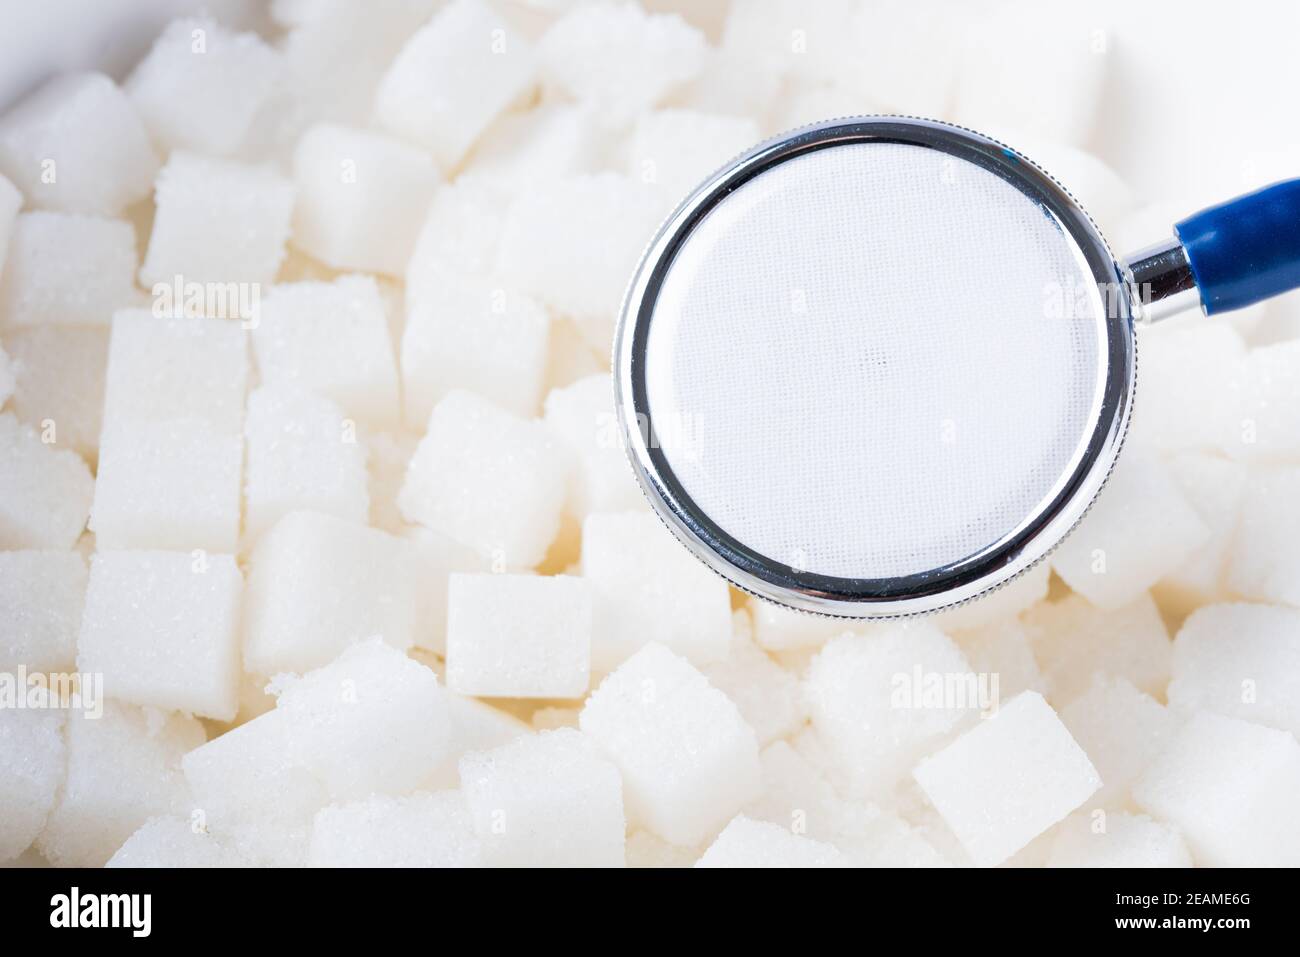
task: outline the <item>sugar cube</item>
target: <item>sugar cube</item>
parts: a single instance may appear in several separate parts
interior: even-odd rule
[[[735,612],[742,625],[733,636],[728,656],[723,660],[703,666],[703,671],[710,684],[724,693],[736,704],[746,722],[752,727],[761,746],[796,731],[806,719],[806,711],[801,688],[796,677],[783,669],[761,649],[754,645],[748,633],[749,625],[747,612]]]
[[[293,386],[320,394],[336,402],[345,414],[365,425],[383,430],[397,426],[400,416],[398,376],[390,334],[379,289],[372,277],[344,276],[332,282],[301,282],[276,286],[262,303],[260,322],[252,333],[252,345],[263,384]]]
[[[1300,606],[1300,469],[1292,467],[1264,467],[1249,474],[1244,491],[1238,528],[1229,551],[1227,581],[1230,590],[1241,597],[1256,601]]]
[[[127,549],[199,549],[232,554],[237,548],[240,520],[240,481],[243,453],[242,435],[221,432],[208,421],[199,419],[177,419],[159,422],[131,421],[107,422],[101,435],[99,465],[90,524],[100,548]]]
[[[239,620],[243,580],[231,555],[205,555],[193,558],[184,552],[101,551],[92,560],[78,645],[77,668],[84,673],[102,673],[107,692],[119,701],[229,721],[235,717],[238,701],[239,671]]]
[[[320,512],[362,525],[367,523],[370,502],[367,489],[366,450],[336,404],[323,397],[289,388],[266,386],[249,394],[246,419],[245,542],[252,542],[291,510],[303,509]]]
[[[418,525],[406,529],[401,536],[414,546],[417,554],[420,610],[417,616],[416,646],[427,649],[445,657],[449,578],[452,573],[484,572],[490,570],[490,563],[472,549],[430,529]]]
[[[851,631],[850,623],[840,619],[800,611],[756,598],[750,604],[752,612],[755,642],[769,652],[780,652],[793,650],[815,649],[831,639]]]
[[[544,186],[567,175],[593,171],[599,156],[608,149],[607,136],[590,109],[580,105],[557,103],[547,103],[523,113],[509,113],[502,116],[486,131],[473,152],[468,165],[474,177],[486,180],[513,194]]]
[[[327,664],[351,644],[376,636],[400,651],[410,647],[414,639],[419,588],[414,547],[395,536],[322,513],[294,510],[261,535],[251,555],[244,623],[244,667],[261,674],[304,671]]]
[[[107,326],[40,325],[8,330],[4,336],[5,347],[11,355],[15,377],[11,408],[19,420],[39,429],[53,428],[55,443],[75,451],[93,465],[97,461],[110,333]]]
[[[592,619],[591,589],[585,580],[568,576],[486,575],[451,574],[448,592],[446,657],[448,689],[459,693],[482,697],[539,698],[579,698],[586,694],[589,678]]]
[[[1002,862],[1087,800],[1102,785],[1098,773],[1047,702],[1036,692],[1025,692],[1001,707],[995,716],[979,724],[918,764],[913,776],[978,866],[992,866]]]
[[[324,783],[309,770],[295,763],[290,751],[287,712],[272,710],[239,726],[188,752],[181,761],[185,779],[192,791],[194,811],[213,835],[230,844],[243,856],[261,865],[304,866],[315,813],[329,802]]]
[[[0,549],[47,548],[71,548],[85,527],[95,483],[86,465],[74,451],[53,447],[31,428],[20,424],[11,412],[0,414]]]
[[[350,802],[376,793],[397,794],[414,788],[444,759],[450,734],[448,705],[434,673],[376,638],[349,647],[331,663],[290,682],[278,698],[276,713],[284,712],[289,753],[294,764],[302,766],[324,783],[332,800]]]
[[[1057,602],[1043,603],[1027,611],[1022,617],[1037,661],[1047,682],[1048,694],[1056,704],[1063,705],[1086,689],[1097,671],[1125,678],[1143,692],[1160,696],[1169,677],[1172,649],[1163,620],[1153,600],[1146,594],[1124,607],[1112,610],[1097,609],[1081,596],[1071,595]]]
[[[13,672],[21,665],[33,672],[67,671],[75,661],[77,634],[81,619],[87,579],[86,563],[77,551],[20,550],[0,552],[0,671]]]
[[[427,299],[442,296],[444,277],[449,272],[456,276],[490,276],[496,269],[500,237],[511,196],[495,183],[476,176],[471,172],[437,188],[417,237],[405,274],[407,307],[413,310]]]
[[[1200,607],[1185,621],[1174,642],[1172,679],[1167,690],[1171,708],[1185,711],[1204,710],[1284,730],[1300,737],[1300,692],[1295,683],[1300,680],[1300,610],[1264,605],[1233,603]]]
[[[540,423],[519,419],[471,393],[456,390],[444,397],[432,411],[426,435],[413,457],[398,502],[403,515],[471,547],[504,568],[525,569],[538,565],[557,532],[565,493],[566,461],[556,442]]]
[[[1118,812],[1095,812],[1089,815],[1077,814],[1066,820],[1058,830],[1052,842],[1047,863],[1049,867],[1126,868],[1179,868],[1192,866],[1191,855],[1178,829],[1145,816]]]
[[[1047,597],[1051,568],[1046,561],[1039,563],[1006,584],[977,598],[939,612],[933,620],[942,628],[951,631],[976,629],[983,626],[1001,623]]]
[[[111,868],[236,868],[250,866],[250,862],[233,849],[206,832],[191,819],[174,816],[154,817],[141,825],[110,858],[105,866]]]
[[[426,298],[409,309],[401,343],[401,364],[404,412],[408,426],[424,427],[435,404],[453,389],[465,389],[480,394],[506,410],[528,418],[538,412],[548,353],[549,317],[542,306],[527,296],[507,289],[489,280],[438,269]]]
[[[1113,609],[1128,605],[1165,575],[1177,569],[1191,552],[1205,544],[1211,533],[1163,465],[1151,457],[1131,453],[1121,458],[1091,510],[1051,557],[1052,566],[1066,583],[1096,606]]]
[[[503,282],[537,298],[557,312],[577,320],[593,347],[608,352],[622,296],[639,258],[662,218],[662,206],[655,194],[622,174],[604,172],[568,177],[553,183],[546,189],[523,193],[510,205],[502,230],[497,260]]]
[[[722,831],[694,866],[700,868],[819,868],[844,866],[842,855],[834,846],[792,833],[787,829],[772,823],[754,820],[738,814]]]
[[[647,831],[637,830],[629,834],[625,843],[625,865],[630,868],[687,868],[693,866],[699,855],[699,850],[692,848],[683,848],[665,841]]]
[[[110,216],[118,215],[127,206],[147,196],[159,164],[140,119],[128,99],[107,76],[97,73],[70,73],[50,80],[0,118],[0,170],[26,195],[30,204],[38,208]]]
[[[654,514],[636,513],[600,513],[589,516],[583,524],[582,567],[584,576],[591,580],[594,595],[593,670],[607,673],[651,641],[660,643],[698,665],[721,660],[727,655],[731,631],[730,601],[726,583],[682,548]]]
[[[1220,419],[1224,424],[1221,446],[1228,455],[1238,460],[1281,463],[1294,460],[1300,453],[1300,393],[1296,384],[1300,374],[1300,341],[1288,341],[1253,349],[1231,365],[1219,356],[1223,368],[1230,370],[1229,382],[1214,392],[1224,411]]]
[[[675,14],[649,14],[632,2],[605,2],[575,6],[546,31],[538,43],[538,60],[545,83],[573,99],[593,104],[613,125],[623,124],[695,78],[703,68],[707,45],[702,34]]]
[[[205,733],[197,720],[183,715],[168,715],[107,700],[101,715],[76,709],[69,714],[66,728],[67,776],[36,846],[50,863],[62,867],[101,867],[133,832],[153,816],[189,813],[190,795],[179,766],[183,754],[204,743]]]
[[[1137,342],[1141,365],[1141,397],[1135,402],[1128,441],[1138,447],[1165,452],[1193,450],[1208,451],[1218,447],[1233,424],[1226,399],[1234,370],[1247,349],[1241,335],[1232,325],[1209,323],[1190,327],[1160,330],[1155,326],[1143,326]]]
[[[461,786],[488,863],[498,866],[622,867],[624,863],[625,826],[622,785],[618,768],[597,754],[592,742],[579,731],[562,729],[520,739],[491,751],[470,753],[459,759]]]
[[[1300,789],[1300,745],[1291,734],[1233,718],[1202,712],[1191,717],[1166,750],[1134,785],[1134,801],[1153,817],[1180,828],[1199,866],[1294,867],[1300,864],[1300,832],[1294,816],[1295,795]]]
[[[1166,463],[1175,481],[1210,532],[1209,538],[1176,569],[1161,580],[1155,588],[1162,602],[1181,602],[1193,605],[1215,600],[1221,593],[1227,556],[1236,531],[1247,480],[1246,467],[1240,463],[1199,452],[1185,452],[1169,457]]]
[[[440,176],[426,153],[382,134],[331,124],[320,124],[309,129],[297,143],[293,161],[297,197],[293,225],[294,245],[335,269],[357,270],[402,276]]]
[[[826,0],[810,7],[795,0],[750,0],[730,7],[721,39],[721,50],[756,60],[770,73],[780,76],[792,74],[828,82],[842,77],[855,54],[852,32],[847,28],[856,12],[853,0]]]
[[[1110,808],[1123,806],[1128,799],[1132,783],[1166,748],[1177,730],[1178,720],[1170,711],[1126,679],[1097,674],[1087,690],[1060,710],[1060,718],[1073,738],[1086,753],[1101,777],[1104,785],[1088,800],[1089,807]]]
[[[310,867],[350,867],[455,868],[480,866],[483,848],[474,833],[473,826],[463,795],[456,790],[394,798],[377,796],[352,804],[330,806],[319,811],[314,822],[307,862]]]
[[[1042,674],[1030,642],[1028,629],[1015,617],[995,623],[951,633],[976,674],[998,675],[998,692],[1000,697],[1009,699],[1024,690],[1047,691],[1047,683]],[[936,617],[936,624],[943,620]]]
[[[611,673],[588,699],[580,717],[580,728],[621,771],[628,821],[678,845],[696,846],[718,831],[741,808],[760,794],[760,772],[757,739],[733,703],[688,663],[660,644],[649,644]]]
[[[449,742],[442,761],[421,784],[422,788],[437,790],[459,787],[458,760],[467,753],[492,750],[532,734],[532,728],[515,716],[486,702],[449,691],[443,694],[447,704],[450,729]]]
[[[643,114],[637,121],[631,137],[628,172],[631,177],[659,193],[665,213],[683,199],[700,181],[745,150],[757,144],[761,137],[757,123],[745,117],[721,115],[681,109],[662,109]]]
[[[605,371],[581,377],[565,387],[551,390],[545,401],[545,422],[567,445],[575,461],[568,494],[568,509],[575,517],[584,518],[592,512],[616,512],[645,508],[645,499],[628,462],[621,431],[614,409],[611,377]]]
[[[0,852],[0,862],[9,862],[28,848],[40,833],[57,798],[64,776],[66,750],[62,733],[65,716],[60,710],[0,707]]]
[[[480,0],[453,0],[408,40],[379,84],[375,100],[375,119],[380,126],[427,148],[445,170],[457,166],[475,140],[498,114],[527,94],[532,87],[535,68],[532,48],[511,24]]]
[[[122,310],[114,315],[108,357],[103,415],[110,428],[128,427],[135,423],[153,423],[187,419],[208,423],[214,432],[221,435],[240,435],[243,425],[246,385],[248,378],[247,333],[238,323],[212,318],[158,317],[143,309]]]
[[[126,221],[39,210],[20,214],[14,223],[0,288],[0,319],[13,326],[45,324],[108,324],[115,309],[132,304],[137,295],[133,282],[137,259],[133,227]]]
[[[867,634],[847,634],[829,641],[812,661],[804,685],[813,724],[858,793],[886,795],[921,756],[938,747],[951,731],[998,706],[997,689],[990,676],[976,675],[957,646],[930,622],[919,621],[882,625]]]
[[[140,278],[144,285],[173,284],[179,276],[184,283],[266,285],[272,281],[283,259],[294,202],[294,185],[271,169],[176,150],[159,174],[155,191],[156,213]]]
[[[234,33],[209,18],[181,19],[169,23],[127,79],[125,89],[155,143],[165,152],[177,149],[189,149],[212,155],[225,155],[236,151],[246,139],[259,110],[267,104],[280,78],[280,56],[254,33]]]

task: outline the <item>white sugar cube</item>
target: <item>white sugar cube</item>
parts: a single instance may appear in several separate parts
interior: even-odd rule
[[[769,69],[761,60],[739,51],[712,48],[707,51],[702,68],[698,75],[670,98],[672,102],[700,111],[740,116],[763,116],[777,96],[784,77]]]
[[[582,571],[592,584],[595,603],[592,660],[595,672],[609,672],[648,643],[657,642],[700,665],[726,658],[731,636],[730,598],[726,583],[682,547],[656,516],[644,512],[592,514],[583,524]]]
[[[430,281],[429,295],[409,310],[401,344],[401,366],[405,420],[410,427],[423,428],[435,404],[453,389],[465,389],[480,394],[506,410],[529,418],[538,412],[548,353],[549,318],[545,310],[528,296],[509,290],[489,280],[438,269]]]
[[[260,321],[251,336],[262,384],[293,386],[320,394],[336,402],[347,415],[373,428],[393,428],[400,419],[397,368],[380,290],[372,277],[346,275],[332,282],[305,282],[277,285],[263,301]]]
[[[409,39],[381,81],[375,98],[375,118],[379,125],[430,150],[444,169],[455,167],[488,124],[507,107],[524,97],[532,87],[535,68],[533,54],[528,41],[505,19],[480,0],[456,0],[439,11],[430,21]]]
[[[65,716],[60,710],[0,707],[0,862],[7,862],[17,857],[30,846],[42,829],[58,795],[65,773],[65,748],[62,732]]]
[[[427,432],[413,457],[398,502],[403,515],[459,541],[506,568],[525,569],[538,565],[556,534],[564,499],[567,463],[555,440],[540,423],[518,419],[474,394],[455,390],[440,401],[430,417]]]
[[[1129,604],[1166,574],[1178,569],[1188,555],[1208,541],[1211,533],[1162,464],[1154,459],[1131,452],[1122,456],[1099,497],[1078,527],[1067,537],[1051,558],[1052,566],[1066,583],[1096,606],[1113,609]]]
[[[532,734],[533,728],[513,715],[486,702],[447,691],[444,695],[447,704],[450,727],[449,743],[442,760],[436,769],[422,781],[421,788],[439,790],[459,787],[458,759],[471,752],[493,750]]]
[[[337,406],[328,399],[289,388],[263,387],[249,394],[246,419],[245,518],[246,541],[251,542],[290,511],[303,509],[320,512],[362,525],[367,523],[370,502],[367,488],[366,449]]]
[[[600,756],[584,734],[568,728],[524,738],[494,750],[467,754],[459,762],[461,786],[487,863],[497,866],[623,867],[625,826],[622,785],[618,768]]]
[[[1026,691],[1001,707],[997,714],[972,728],[943,749],[922,761],[914,770],[915,779],[978,866],[998,865],[1087,800],[1101,786],[1100,776],[1046,701],[1037,693]]]
[[[975,674],[957,646],[931,623],[915,622],[883,625],[865,635],[847,634],[828,642],[810,664],[804,686],[812,721],[856,792],[878,795],[887,794],[921,756],[938,747],[953,730],[998,706],[991,677]]]
[[[403,274],[440,176],[426,153],[379,133],[331,124],[320,124],[309,129],[297,143],[293,163],[297,196],[293,225],[293,244],[333,268],[376,272],[398,277]]]
[[[683,848],[669,843],[646,831],[636,830],[629,834],[625,843],[625,856],[626,866],[630,868],[691,868],[699,857],[699,850],[692,848]]]
[[[1049,867],[1128,868],[1176,868],[1192,866],[1191,854],[1177,829],[1142,815],[1113,812],[1099,816],[1084,814],[1074,815],[1064,823],[1053,838],[1047,862]]]
[[[584,579],[565,576],[485,575],[452,574],[449,582],[446,644],[447,688],[458,693],[482,697],[539,698],[579,698],[586,694],[589,679],[592,620],[591,587]]]
[[[279,80],[282,67],[279,55],[254,33],[236,33],[209,19],[186,19],[170,22],[128,78],[125,89],[156,144],[164,151],[190,149],[211,155],[227,155],[237,150],[245,140],[259,110],[268,102]]]
[[[377,639],[351,646],[330,664],[291,682],[280,695],[275,713],[284,712],[290,754],[294,763],[307,769],[324,783],[332,800],[339,801],[357,800],[373,793],[395,794],[410,790],[436,768],[446,753],[450,732],[448,705],[435,673]]]
[[[1174,640],[1173,671],[1167,694],[1171,708],[1186,711],[1205,710],[1300,734],[1300,610],[1273,606],[1238,603],[1204,606],[1187,618]]]
[[[85,527],[95,482],[87,466],[76,453],[44,442],[42,436],[7,412],[0,415],[0,549],[47,548],[71,548]]]
[[[67,774],[56,804],[36,845],[49,862],[60,867],[100,867],[148,818],[164,815],[187,815],[190,810],[190,794],[179,768],[182,755],[204,743],[205,733],[196,719],[120,705],[110,700],[104,703],[102,715],[75,710],[69,716],[66,729]]]
[[[630,143],[628,172],[633,179],[659,192],[665,211],[684,199],[693,188],[723,164],[758,143],[761,137],[758,124],[745,117],[720,115],[680,109],[664,109],[643,114],[635,125]]]
[[[1198,864],[1205,866],[1286,867],[1300,866],[1300,832],[1295,819],[1295,795],[1300,792],[1300,745],[1291,734],[1232,718],[1200,712],[1188,721],[1165,752],[1134,786],[1136,804],[1156,818],[1180,828]]]
[[[509,194],[496,184],[469,173],[451,183],[442,185],[435,192],[412,252],[405,274],[407,305],[413,309],[429,298],[441,296],[444,276],[448,272],[460,276],[488,276],[496,270],[500,236],[510,199]]]
[[[1024,690],[1046,691],[1048,686],[1035,657],[1028,630],[1018,619],[1012,618],[972,629],[952,632],[952,636],[966,657],[974,672],[998,676],[998,693],[1000,698],[1009,699]],[[936,624],[943,620],[936,618]]]
[[[0,551],[0,671],[14,672],[21,665],[34,672],[69,671],[76,658],[76,638],[81,619],[87,579],[86,564],[80,553],[73,551],[34,550],[30,551]]]
[[[1221,592],[1227,556],[1235,534],[1247,481],[1246,467],[1240,463],[1198,452],[1185,452],[1166,459],[1170,473],[1187,499],[1210,531],[1210,537],[1175,570],[1163,578],[1156,588],[1161,599],[1193,605],[1215,600]]]
[[[759,599],[751,600],[755,642],[761,647],[771,652],[778,652],[806,649],[815,649],[831,639],[851,631],[850,623],[840,619],[799,611]]]
[[[949,631],[974,629],[1003,622],[1045,598],[1048,592],[1051,567],[1044,560],[1001,587],[972,600],[940,612],[933,619],[941,628]]]
[[[414,641],[419,587],[415,550],[410,544],[386,533],[328,515],[306,511],[292,511],[261,536],[251,556],[244,624],[244,667],[257,673],[271,675],[288,671],[300,672],[327,664],[348,646],[375,636],[397,649],[406,650]]]
[[[357,867],[448,868],[475,867],[481,863],[482,853],[464,798],[457,790],[395,798],[376,796],[361,802],[324,808],[315,816],[307,864],[313,867]]]
[[[654,193],[625,176],[610,172],[569,177],[552,183],[547,189],[521,194],[509,208],[501,235],[498,265],[502,281],[541,300],[555,311],[578,320],[593,346],[607,352],[612,341],[613,327],[623,293],[640,256],[661,220],[662,206]]]
[[[243,425],[246,383],[248,379],[247,332],[237,323],[222,319],[177,317],[160,318],[143,309],[119,311],[113,318],[106,377],[104,418],[111,428],[138,422],[159,422],[188,419],[207,422],[218,435],[240,435]]]
[[[90,525],[101,548],[126,549],[201,549],[232,554],[237,549],[240,520],[240,481],[243,453],[242,435],[220,432],[209,422],[196,419],[179,419],[160,422],[106,422],[101,444]]]
[[[608,373],[600,372],[582,378],[563,388],[553,389],[545,399],[545,422],[569,447],[575,462],[568,495],[568,509],[576,517],[582,518],[593,512],[629,511],[645,507],[645,500],[627,458],[620,426],[614,410],[612,383]]]
[[[1042,10],[1026,0],[1013,0],[976,17],[967,33],[952,119],[979,130],[1026,129],[1056,141],[1082,146],[1093,132],[1095,117],[1107,74],[1107,39],[1088,14],[1062,11],[1052,23],[1053,43],[1041,43],[1032,16]]]
[[[605,131],[600,129],[592,111],[581,106],[568,104],[544,104],[526,112],[505,114],[486,131],[469,160],[469,166],[474,177],[487,180],[513,193],[540,187],[570,174],[593,171],[596,159],[608,148]]]
[[[1089,689],[1060,710],[1060,717],[1074,739],[1086,753],[1101,777],[1103,785],[1089,801],[1088,807],[1109,808],[1122,806],[1127,801],[1132,783],[1167,747],[1177,728],[1177,719],[1162,705],[1136,688],[1126,679],[1097,675]]]
[[[213,835],[231,844],[243,856],[262,865],[301,866],[305,863],[314,814],[329,801],[324,783],[307,769],[295,764],[290,746],[287,713],[275,709],[229,731],[186,754],[182,762],[185,778],[193,794],[193,805]]]
[[[148,195],[158,164],[141,121],[127,98],[107,76],[94,72],[61,75],[47,82],[0,119],[0,171],[25,193],[32,207],[111,216]]]
[[[1243,495],[1239,523],[1228,557],[1227,585],[1232,592],[1251,600],[1300,606],[1300,468],[1260,468],[1249,475]]]
[[[416,646],[427,649],[445,657],[449,580],[452,573],[476,573],[490,570],[490,562],[473,550],[439,533],[421,526],[414,526],[403,530],[402,537],[413,545],[417,554],[420,609],[417,616]]]
[[[1023,618],[1035,656],[1047,682],[1048,694],[1056,704],[1062,705],[1084,691],[1097,671],[1125,678],[1143,692],[1160,696],[1169,677],[1172,649],[1164,623],[1154,601],[1146,594],[1124,607],[1112,610],[1097,609],[1080,596],[1072,595],[1058,602],[1040,604],[1024,614]]]
[[[580,726],[622,773],[628,820],[677,845],[696,846],[717,832],[733,815],[760,793],[760,773],[757,740],[734,704],[686,661],[659,644],[648,645],[626,661],[589,697],[580,717]]]
[[[826,0],[811,6],[795,0],[749,0],[743,3],[731,4],[720,44],[724,51],[755,59],[770,73],[781,76],[792,74],[824,81],[832,81],[843,75],[855,55],[852,32],[849,28],[855,12],[853,0]]]
[[[576,6],[547,30],[538,43],[538,59],[545,83],[571,98],[593,104],[612,124],[624,123],[662,100],[697,76],[703,67],[707,45],[703,34],[674,14],[648,14],[634,3],[606,2]]]
[[[137,260],[134,231],[129,222],[60,212],[35,211],[20,214],[14,223],[0,289],[0,319],[12,325],[61,324],[108,324],[115,309],[133,304],[137,295],[133,282]]]
[[[1232,424],[1226,399],[1234,370],[1247,349],[1239,332],[1232,325],[1208,323],[1184,328],[1158,330],[1156,326],[1143,326],[1138,342],[1142,372],[1142,398],[1135,402],[1128,441],[1138,447],[1163,451],[1212,450],[1220,445]]]
[[[294,198],[293,184],[271,169],[212,158],[177,150],[159,173],[155,191],[156,213],[140,278],[144,285],[173,284],[179,275],[184,283],[270,284],[280,266],[288,238]]]
[[[744,624],[733,636],[728,656],[724,660],[703,666],[703,671],[710,684],[722,691],[736,704],[746,722],[753,728],[761,746],[795,732],[806,720],[805,702],[797,678],[782,668],[750,639],[748,613],[741,611],[735,614]]]
[[[4,339],[5,347],[11,355],[15,378],[11,409],[20,420],[39,430],[53,423],[55,443],[75,451],[93,465],[97,460],[102,417],[110,331],[106,326],[42,325],[6,331]]]
[[[233,849],[206,832],[191,819],[173,816],[152,818],[134,832],[104,866],[111,868],[235,868],[250,866],[250,862]]]
[[[1220,356],[1221,368],[1230,369],[1230,381],[1226,389],[1213,391],[1224,409],[1220,420],[1224,422],[1221,446],[1228,455],[1236,459],[1258,462],[1283,462],[1295,460],[1300,454],[1300,371],[1300,341],[1289,341],[1253,349],[1231,366]],[[1206,389],[1214,389],[1212,380],[1204,384]]]
[[[792,833],[787,829],[772,823],[754,820],[739,814],[722,831],[694,866],[698,868],[820,868],[844,866],[843,857],[834,846]]]
[[[243,580],[231,555],[206,555],[195,557],[183,552],[103,551],[92,559],[76,659],[80,672],[102,674],[106,691],[119,701],[228,721],[236,717],[239,683],[239,621]]]
[[[7,250],[12,236],[13,228],[23,204],[23,197],[20,191],[4,175],[0,173],[0,274],[2,274],[5,263]]]

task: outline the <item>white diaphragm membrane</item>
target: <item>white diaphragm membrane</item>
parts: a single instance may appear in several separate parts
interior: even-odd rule
[[[679,246],[658,290],[644,345],[645,404],[654,440],[693,508],[749,551],[798,571],[846,579],[892,579],[935,571],[980,554],[1021,529],[1055,497],[1081,460],[1099,418],[1106,384],[1106,316],[1094,279],[1079,248],[1045,208],[994,172],[938,150],[896,142],[857,142],[823,148],[790,158],[752,177],[713,206]]]

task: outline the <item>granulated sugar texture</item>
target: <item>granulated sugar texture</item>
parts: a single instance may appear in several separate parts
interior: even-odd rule
[[[1300,325],[1286,300],[1231,320],[1180,319],[1141,333],[1142,381],[1129,448],[1095,510],[1046,565],[985,600],[912,623],[856,624],[789,612],[736,593],[677,545],[644,503],[619,445],[607,356],[623,289],[655,228],[695,182],[760,138],[818,118],[884,111],[933,115],[1005,137],[1065,181],[1113,238],[1140,246],[1195,202],[1168,195],[1169,216],[1138,206],[1124,176],[1101,161],[1094,121],[1122,51],[1062,12],[1049,45],[954,5],[748,0],[546,3],[528,0],[385,0],[375,3],[273,3],[259,27],[194,18],[166,25],[136,68],[114,78],[89,70],[50,78],[0,117],[0,862],[89,866],[703,866],[707,867],[1300,865]],[[922,71],[901,50],[932,53]]]

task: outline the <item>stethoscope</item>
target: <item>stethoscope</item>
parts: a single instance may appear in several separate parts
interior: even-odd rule
[[[1170,238],[1123,260],[1116,259],[1090,218],[1065,189],[1023,155],[975,132],[930,120],[868,116],[822,123],[756,146],[704,182],[673,213],[644,253],[624,302],[614,352],[615,395],[632,465],[652,507],[687,548],[739,588],[790,607],[837,615],[874,618],[922,613],[970,600],[1009,581],[1045,557],[1078,524],[1116,463],[1130,416],[1136,369],[1134,326],[1199,306],[1209,315],[1238,309],[1300,285],[1300,180],[1281,183],[1195,214],[1175,225]]]

